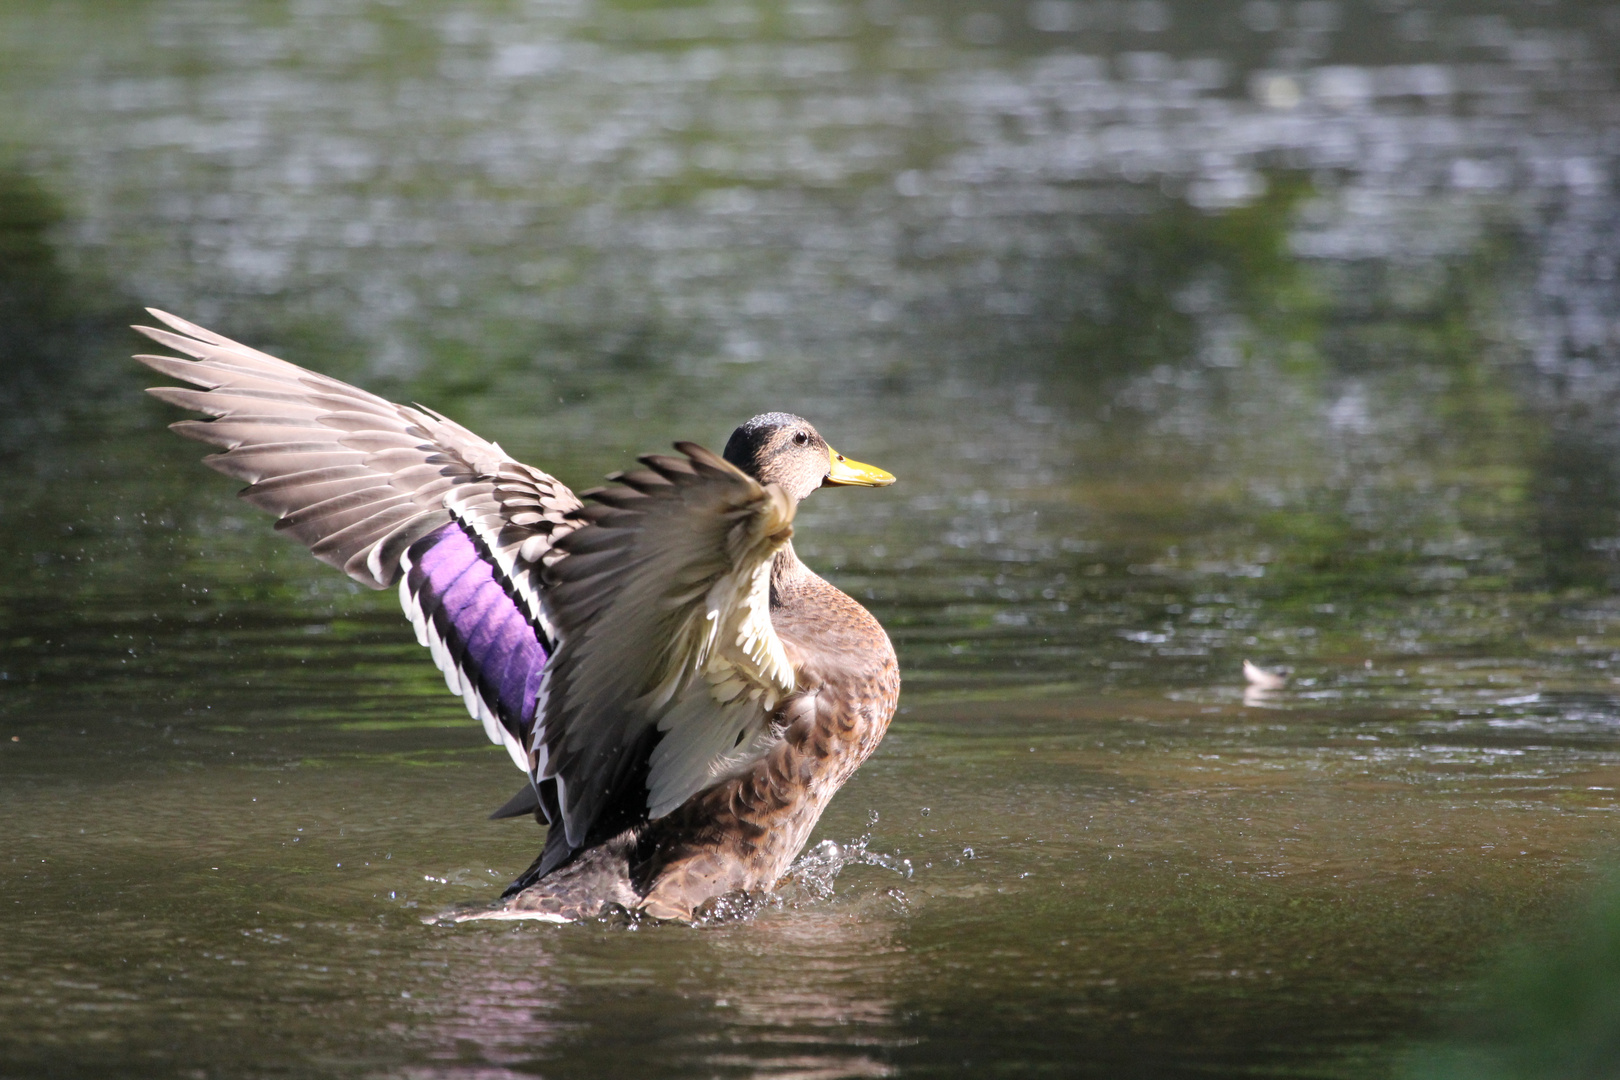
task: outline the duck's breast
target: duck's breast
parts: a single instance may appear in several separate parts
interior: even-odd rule
[[[817,577],[781,597],[772,610],[773,624],[795,669],[797,693],[784,710],[783,719],[789,722],[785,736],[788,743],[797,744],[819,766],[817,779],[835,791],[871,753],[886,731],[898,700],[899,674],[894,648],[879,622],[854,599]]]

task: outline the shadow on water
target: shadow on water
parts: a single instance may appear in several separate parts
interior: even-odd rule
[[[1620,583],[1620,435],[1613,413],[1600,417],[1586,415],[1586,409],[1561,419],[1536,457],[1532,485],[1537,510],[1536,531],[1549,588],[1591,594],[1613,592]]]
[[[106,396],[105,374],[97,369],[95,380],[85,381],[93,356],[110,345],[117,321],[128,315],[128,307],[116,290],[88,273],[69,268],[59,248],[67,217],[63,204],[35,176],[23,171],[0,167],[0,453],[16,453],[34,440],[59,432],[71,411],[84,408],[84,395]],[[123,390],[126,380],[114,378],[113,383]]]

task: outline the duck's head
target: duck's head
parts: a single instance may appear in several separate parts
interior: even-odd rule
[[[795,415],[777,412],[757,415],[738,427],[727,442],[723,457],[762,483],[777,483],[792,499],[801,500],[819,487],[840,485],[878,487],[894,483],[896,478],[885,470],[850,460],[832,448],[809,422]]]

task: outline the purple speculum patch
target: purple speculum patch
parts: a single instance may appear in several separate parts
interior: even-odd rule
[[[538,691],[548,654],[541,631],[534,625],[524,605],[513,595],[500,570],[481,543],[461,523],[453,521],[413,544],[409,553],[411,565],[406,585],[444,642],[452,662],[477,687],[484,700],[525,747],[533,723]]]

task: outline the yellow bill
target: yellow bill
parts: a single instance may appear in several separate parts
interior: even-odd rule
[[[896,481],[896,477],[883,469],[851,460],[829,447],[831,469],[823,485],[844,486],[861,486],[878,487],[890,485]]]

